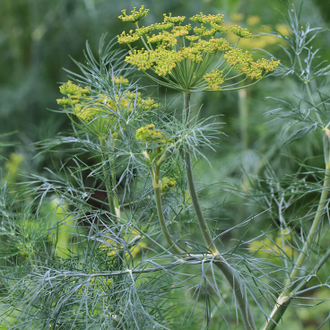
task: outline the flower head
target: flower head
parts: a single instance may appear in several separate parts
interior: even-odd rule
[[[142,5],[138,11],[137,11],[135,6],[129,15],[128,16],[126,10],[122,10],[123,15],[120,15],[118,18],[122,20],[124,22],[136,22],[147,16],[149,12],[149,9],[144,9],[146,8]]]
[[[69,80],[67,83],[60,86],[60,92],[65,95],[76,96],[80,96],[85,95],[90,93],[90,91],[88,87],[83,88],[72,83],[73,82]]]
[[[164,22],[169,22],[171,23],[180,24],[184,21],[186,17],[184,16],[182,16],[172,17],[172,12],[171,14],[170,12],[168,17],[166,14],[163,14],[164,18]]]
[[[274,70],[278,64],[278,61],[262,59],[255,62],[251,54],[233,46],[225,39],[218,36],[228,29],[222,25],[224,15],[220,14],[212,15],[206,15],[202,13],[193,16],[189,19],[198,25],[193,27],[189,24],[182,26],[185,16],[172,17],[172,13],[168,15],[164,14],[163,22],[140,28],[137,23],[136,31],[123,32],[118,38],[119,43],[127,43],[131,49],[125,61],[135,66],[142,71],[148,71],[148,76],[158,83],[167,87],[186,92],[202,91],[207,89],[216,90],[230,90],[231,86],[238,85],[237,76],[244,82],[246,77],[258,80],[262,78],[265,74]],[[236,25],[229,29],[240,38],[251,38],[252,34],[247,30]],[[141,39],[144,46],[140,49],[133,49],[130,44]],[[197,65],[203,62],[207,65]],[[235,79],[237,82],[229,81]]]
[[[161,181],[161,188],[162,192],[166,192],[170,190],[170,188],[174,187],[176,184],[176,180],[173,178],[163,177]]]
[[[129,82],[129,80],[125,78],[122,75],[118,77],[112,76],[112,80],[115,84],[119,85],[124,84],[128,84]]]
[[[230,27],[231,31],[239,37],[242,38],[250,38],[252,37],[252,33],[251,33],[245,28],[243,28],[237,25]]]
[[[214,70],[204,75],[204,79],[207,81],[208,85],[211,90],[221,90],[221,86],[225,81],[225,79],[223,77],[223,71],[218,70]]]
[[[72,109],[72,114],[76,116],[83,123],[85,127],[89,127],[91,132],[96,135],[115,131],[118,124],[118,118],[130,114],[134,110],[141,113],[142,116],[144,112],[159,108],[159,104],[150,98],[142,98],[141,93],[136,91],[124,90],[124,92],[120,92],[122,84],[128,84],[130,81],[122,76],[112,76],[112,82],[118,86],[118,94],[112,95],[98,94],[94,95],[88,87],[83,88],[74,84],[70,81],[60,87],[60,92],[68,97],[56,100],[58,104]],[[113,137],[115,136],[113,132]]]
[[[221,14],[211,15],[205,15],[201,12],[200,14],[197,14],[190,18],[191,21],[197,22],[201,24],[205,24],[207,23],[211,24],[212,23],[219,24],[223,22],[223,17],[225,16]]]
[[[118,36],[118,43],[125,43],[129,44],[134,42],[140,39],[140,37],[137,33],[133,34],[133,30],[132,30],[127,34],[124,30],[120,36]]]
[[[136,132],[136,136],[135,134],[136,139],[145,142],[149,142],[166,143],[166,140],[164,136],[164,133],[157,129],[156,129],[154,124],[152,124],[139,128]]]
[[[269,61],[265,59],[260,59],[254,62],[252,55],[247,51],[243,51],[239,49],[232,49],[225,54],[224,57],[229,65],[239,70],[248,77],[255,79],[261,79],[266,73],[274,71],[277,66],[279,65],[279,61],[275,61],[273,58]]]

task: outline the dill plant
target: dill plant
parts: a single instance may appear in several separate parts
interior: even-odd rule
[[[163,22],[146,27],[139,27],[139,21],[149,13],[143,6],[138,11],[134,8],[129,16],[125,11],[119,18],[126,22],[135,22],[136,29],[128,33],[123,32],[118,38],[119,43],[127,43],[131,49],[125,61],[135,66],[160,85],[183,93],[183,100],[182,121],[187,130],[194,131],[194,124],[199,120],[191,116],[191,94],[203,91],[230,91],[245,88],[254,84],[263,78],[268,72],[272,72],[279,65],[279,61],[262,59],[255,61],[250,53],[242,50],[236,46],[232,47],[226,39],[216,36],[225,32],[226,28],[222,26],[223,20],[223,15],[205,15],[201,13],[190,18],[189,20],[198,24],[193,28],[190,24],[182,25],[186,17],[174,17],[164,14]],[[185,166],[185,171],[190,197],[204,242],[206,250],[214,256],[214,264],[220,269],[231,285],[240,311],[243,323],[245,329],[256,329],[251,311],[249,307],[243,282],[216,247],[217,238],[212,236],[199,200],[194,181],[191,160],[192,151],[196,146],[190,143],[189,138],[186,133],[179,141]],[[181,255],[187,253],[172,239],[165,221],[162,209],[160,193],[160,173],[162,164],[168,156],[166,149],[162,151],[157,150],[157,157],[155,162],[151,167],[158,215],[163,234],[174,252]],[[248,30],[236,25],[229,28],[239,38],[251,38],[252,34]],[[144,135],[137,133],[136,137],[140,140],[151,141],[156,138],[150,134],[150,126],[142,128]],[[132,49],[131,42],[142,41],[143,46],[141,50]],[[168,141],[168,153],[172,152],[172,142]],[[158,139],[163,139],[162,133],[158,132]],[[158,34],[152,33],[159,30]],[[154,132],[154,126],[151,131]]]
[[[32,174],[14,198],[6,193],[7,184],[3,185],[0,197],[1,219],[1,234],[8,248],[2,253],[0,323],[7,329],[169,329],[175,327],[175,319],[170,300],[171,292],[185,287],[191,293],[191,305],[182,316],[188,326],[198,302],[205,301],[205,314],[198,328],[209,328],[215,313],[223,313],[221,305],[226,305],[221,289],[229,285],[242,329],[275,329],[289,304],[309,290],[328,284],[321,282],[310,288],[306,288],[309,281],[317,275],[329,256],[330,247],[324,247],[323,218],[328,203],[330,135],[326,110],[328,98],[315,83],[329,72],[329,67],[322,68],[320,63],[312,70],[317,53],[308,46],[320,29],[302,29],[294,8],[289,11],[289,36],[280,35],[289,45],[284,50],[289,58],[289,64],[281,63],[272,57],[255,59],[252,54],[238,47],[240,38],[252,38],[250,31],[236,25],[231,27],[223,26],[223,15],[205,15],[201,13],[190,18],[191,24],[182,25],[186,18],[164,14],[163,22],[140,28],[139,21],[147,16],[148,10],[142,6],[139,10],[133,9],[129,14],[124,10],[119,18],[125,22],[135,24],[135,29],[118,35],[118,42],[128,44],[130,52],[116,50],[116,42],[106,43],[103,35],[96,58],[87,43],[84,63],[75,62],[81,73],[69,72],[70,80],[59,88],[64,97],[57,100],[72,123],[73,134],[41,142],[39,146],[41,152],[68,146],[72,153],[55,172],[50,170],[47,177]],[[200,201],[193,174],[192,158],[206,158],[202,152],[207,148],[213,148],[220,131],[217,117],[202,119],[192,109],[191,94],[201,92],[223,92],[242,89],[255,84],[277,68],[277,74],[293,74],[302,81],[309,99],[296,105],[277,99],[280,105],[268,114],[287,119],[292,116],[292,124],[303,125],[288,138],[289,143],[314,130],[322,129],[326,169],[315,172],[305,164],[300,166],[316,175],[323,174],[324,178],[314,183],[313,189],[322,193],[317,207],[303,215],[303,219],[313,219],[310,229],[298,219],[286,222],[286,213],[292,215],[290,207],[308,193],[303,182],[253,179],[242,194],[263,206],[261,213],[273,218],[279,216],[280,222],[275,224],[278,238],[266,234],[247,239],[245,233],[232,248],[221,248],[221,238],[230,231],[251,227],[255,215],[223,232],[212,226]],[[182,93],[182,110],[175,112],[155,98],[147,96],[135,76],[135,67],[159,85]],[[239,38],[234,47],[221,35],[227,30]],[[193,224],[197,222],[199,227],[197,236]],[[279,207],[274,212],[273,204]]]
[[[285,142],[289,143],[302,138],[315,131],[323,149],[324,168],[315,171],[324,178],[319,179],[317,189],[320,193],[319,199],[312,212],[307,211],[303,217],[309,220],[307,227],[301,218],[299,224],[301,232],[299,237],[295,234],[297,224],[295,220],[287,220],[286,212],[291,216],[287,211],[292,202],[288,200],[293,197],[282,191],[282,196],[277,202],[280,219],[279,229],[281,233],[279,242],[275,245],[283,247],[281,253],[286,270],[286,275],[284,279],[284,286],[262,330],[275,329],[286,311],[290,304],[294,304],[296,300],[306,301],[306,306],[314,306],[325,301],[321,299],[305,296],[311,291],[324,286],[328,287],[328,278],[324,279],[320,271],[329,258],[328,231],[326,224],[329,220],[328,210],[329,170],[329,145],[330,139],[328,107],[329,94],[327,92],[327,86],[330,67],[317,56],[321,49],[314,49],[313,41],[324,29],[319,27],[311,28],[309,24],[303,25],[300,19],[302,4],[298,10],[291,4],[286,17],[288,36],[278,32],[274,34],[283,40],[286,47],[282,47],[286,56],[285,61],[282,61],[279,73],[283,77],[290,75],[294,76],[302,86],[303,93],[295,104],[282,99],[272,98],[277,104],[277,108],[268,112],[271,116],[275,115],[277,119],[286,120],[287,129],[290,133]],[[307,164],[301,163],[302,168],[309,174],[313,173],[311,168]],[[288,259],[288,241],[293,249]],[[320,329],[325,325],[330,316],[317,328]],[[317,280],[312,285],[308,285],[313,278]],[[304,192],[298,190],[301,197]],[[296,183],[292,181],[291,186]]]

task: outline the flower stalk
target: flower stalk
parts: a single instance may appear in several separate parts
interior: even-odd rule
[[[155,197],[157,212],[161,229],[164,236],[171,249],[172,249],[174,253],[179,254],[184,254],[185,252],[178,247],[178,246],[173,240],[168,229],[164,215],[162,205],[161,187],[160,176],[160,170],[163,159],[160,157],[156,163],[155,170],[152,166],[153,189],[154,188]]]
[[[322,191],[315,216],[311,227],[303,247],[299,254],[298,258],[290,275],[285,284],[285,288],[282,292],[277,300],[276,304],[271,313],[262,330],[271,330],[275,329],[285,312],[294,296],[296,291],[294,283],[300,272],[305,259],[311,249],[311,247],[324,213],[324,209],[326,205],[328,196],[328,190],[330,186],[330,159],[329,155],[330,143],[330,131],[325,127],[323,135],[323,144],[325,159],[325,176]],[[302,288],[300,284],[298,288]]]
[[[211,234],[205,219],[203,213],[198,197],[194,181],[192,168],[191,159],[189,151],[185,151],[184,154],[185,167],[188,186],[189,191],[192,202],[194,208],[201,232],[207,247],[213,254],[217,255],[218,253],[217,249],[212,238]],[[184,116],[187,122],[189,121],[190,109],[190,99],[191,93],[184,93],[184,101],[183,110],[185,114]]]
[[[203,213],[199,200],[194,181],[191,160],[189,151],[185,151],[184,155],[186,174],[190,196],[196,215],[201,232],[205,243],[208,249],[216,256],[215,260],[216,260],[215,264],[221,271],[229,283],[234,293],[241,315],[244,327],[245,330],[256,330],[255,323],[248,302],[247,296],[242,283],[240,279],[225,259],[219,252],[215,244]],[[184,93],[184,103],[183,110],[187,121],[189,121],[190,107],[190,93]]]

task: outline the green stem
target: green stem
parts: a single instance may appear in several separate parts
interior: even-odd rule
[[[315,276],[314,274],[318,274],[317,273],[322,267],[325,263],[330,257],[330,249],[328,249],[326,253],[323,256],[312,270],[312,271],[309,273],[314,275],[311,276]],[[295,287],[294,292],[299,294],[299,291],[303,289],[310,279],[312,277],[306,277]]]
[[[102,168],[105,181],[106,190],[109,208],[110,213],[114,215],[116,215],[115,196],[112,187],[112,182],[113,176],[106,167],[105,162],[106,161],[105,156],[104,148],[105,146],[105,142],[103,138],[100,138],[99,141],[100,141],[101,149],[101,154],[103,163]]]
[[[238,92],[239,100],[238,100],[240,120],[240,126],[241,136],[243,154],[247,151],[248,147],[248,116],[247,97],[247,93],[245,89],[239,89]]]
[[[235,273],[226,260],[218,253],[215,264],[221,271],[229,283],[234,293],[240,312],[245,330],[256,330],[256,328],[253,316],[249,306],[247,296],[242,283],[239,277]]]
[[[326,167],[323,188],[317,210],[309,234],[302,250],[299,255],[296,263],[286,283],[286,288],[281,294],[277,300],[276,304],[262,330],[271,330],[276,328],[278,322],[279,322],[290,303],[296,291],[296,288],[290,291],[287,290],[287,287],[291,285],[292,283],[291,279],[297,276],[306,256],[314,235],[322,218],[324,208],[327,198],[328,192],[327,190],[330,185],[330,180],[329,176],[330,164],[328,158],[329,154],[328,150],[329,146],[329,136],[324,132],[323,144]],[[312,105],[315,107],[315,102],[311,92],[309,81],[304,81],[306,86],[308,96]],[[296,54],[301,71],[303,71],[301,60],[299,54]],[[322,120],[317,112],[316,113],[317,120],[322,124]],[[304,281],[299,284],[299,288],[300,288],[307,284]]]
[[[99,139],[101,147],[101,154],[103,163],[102,165],[102,169],[105,181],[106,190],[110,214],[119,222],[120,214],[119,202],[114,191],[115,184],[115,175],[111,167],[107,169],[106,164],[106,158],[104,148],[105,150],[105,142],[104,138],[100,137]],[[121,265],[123,260],[124,252],[120,243],[116,243],[117,254],[118,260],[118,264]],[[111,162],[109,162],[110,166],[111,166]]]
[[[161,197],[161,193],[160,172],[160,165],[156,165],[156,168],[154,172],[153,170],[153,185],[155,196],[157,212],[162,232],[167,242],[173,251],[177,254],[184,254],[185,252],[179,248],[175,242],[172,239],[166,224],[165,218],[163,213]]]
[[[207,247],[213,254],[217,255],[218,251],[214,243],[209,229],[204,217],[199,200],[197,195],[196,188],[194,183],[192,169],[190,156],[189,152],[185,152],[184,156],[185,160],[186,174],[188,183],[188,187],[190,195],[191,200],[195,210],[196,215],[199,225],[201,232]]]
[[[304,261],[312,245],[313,240],[322,219],[322,217],[327,200],[328,193],[328,189],[330,185],[330,162],[326,159],[325,177],[322,191],[318,206],[313,222],[306,240],[302,250],[301,250],[297,260],[291,273],[285,284],[285,288],[277,300],[276,304],[271,313],[266,323],[261,330],[271,330],[275,329],[294,296],[295,290],[290,288],[301,270]],[[327,150],[325,150],[328,146],[324,142],[324,153],[327,154]],[[329,139],[326,135],[324,139]]]
[[[152,221],[154,218],[156,214],[155,210],[150,217],[145,228],[144,229],[145,232],[147,232],[151,225]]]
[[[184,156],[187,180],[190,196],[204,241],[210,251],[216,256],[215,260],[215,264],[221,271],[229,283],[233,290],[241,315],[244,327],[245,330],[255,330],[256,328],[254,321],[248,302],[247,296],[240,279],[230,266],[223,256],[220,254],[215,245],[203,213],[198,197],[194,182],[191,161],[189,152],[185,151]],[[184,93],[184,118],[189,122],[190,104],[190,93]]]

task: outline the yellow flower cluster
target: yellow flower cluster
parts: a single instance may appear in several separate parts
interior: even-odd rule
[[[223,71],[218,70],[214,70],[204,75],[204,78],[207,82],[210,90],[221,90],[221,86],[219,86],[225,82],[225,79],[221,76],[223,76]]]
[[[129,63],[138,67],[138,70],[143,70],[143,71],[151,68],[155,60],[154,59],[153,52],[145,50],[145,49],[138,50],[134,49],[135,50],[129,51],[129,55],[126,57],[125,61]]]
[[[279,61],[274,61],[274,58],[270,61],[264,59],[260,59],[254,62],[251,54],[247,51],[243,51],[237,48],[229,51],[224,54],[224,58],[225,58],[229,66],[235,67],[247,76],[253,79],[261,79],[263,75],[269,72],[274,71],[277,66],[279,65]]]
[[[192,49],[193,48],[197,48],[202,54],[202,52],[209,53],[216,53],[217,51],[224,52],[231,50],[232,48],[226,40],[222,38],[217,39],[213,38],[207,41],[205,40],[200,40],[196,43],[191,44]]]
[[[272,59],[269,61],[263,58],[261,59],[259,59],[255,62],[257,66],[265,72],[265,73],[272,72],[277,68],[280,63],[280,61],[275,61],[274,58],[270,58]]]
[[[242,38],[250,38],[252,37],[252,33],[251,33],[245,28],[243,28],[237,25],[230,27],[231,31],[239,37]]]
[[[182,62],[184,56],[179,54],[173,50],[169,50],[163,47],[159,47],[159,48],[153,51],[149,51],[144,49],[140,50],[134,50],[129,52],[129,56],[127,56],[125,60],[129,63],[138,67],[138,70],[145,70],[149,69],[153,66],[156,73],[160,76],[164,76],[171,72],[178,62]]]
[[[184,59],[183,58],[182,54],[178,53],[174,50],[168,50],[163,48],[159,48],[155,51],[154,56],[154,63],[155,61],[154,69],[156,74],[160,76],[165,76],[173,71],[171,70],[176,67],[177,63],[182,61]]]
[[[203,58],[202,53],[199,47],[185,47],[180,50],[179,54],[183,56],[184,59],[188,59],[193,62],[195,63],[199,63],[202,62]],[[177,57],[180,58],[182,57]]]
[[[197,14],[190,18],[191,21],[197,22],[201,24],[207,24],[205,23],[212,24],[219,24],[223,22],[223,17],[225,16],[221,14],[211,15],[205,15],[201,12],[200,14]]]
[[[219,39],[211,39],[208,41],[199,39],[197,43],[191,43],[189,47],[183,47],[178,51],[167,49],[165,46],[156,48],[155,50],[148,50],[144,49],[138,50],[131,50],[125,60],[125,61],[133,65],[137,66],[138,70],[142,70],[144,71],[153,68],[158,76],[165,76],[173,71],[171,70],[176,67],[176,65],[186,59],[190,60],[197,63],[201,62],[203,58],[203,53],[214,53],[218,51],[224,52],[232,48],[225,39],[221,38]],[[156,42],[156,38],[153,39],[148,41]]]
[[[122,75],[118,77],[112,76],[112,80],[114,83],[119,85],[124,84],[128,84],[129,82],[129,80],[125,78]]]
[[[90,91],[88,87],[83,88],[76,85],[72,83],[73,82],[69,80],[67,83],[60,86],[60,92],[65,95],[77,96],[81,97],[79,96],[85,95],[90,93]]]
[[[135,36],[136,36],[140,37],[152,32],[152,31],[156,30],[163,31],[173,27],[173,23],[169,23],[163,22],[161,23],[151,24],[150,26],[138,28],[135,31]],[[125,41],[121,42],[118,43],[125,43]],[[132,31],[133,33],[133,30],[129,31],[131,32]]]
[[[243,51],[240,49],[236,48],[230,50],[224,54],[224,57],[229,65],[230,66],[236,66],[236,67],[244,72],[247,68],[250,68],[250,64],[253,62],[253,58],[251,54],[247,51]]]
[[[125,59],[125,61],[135,66],[140,70],[145,71],[151,69],[157,75],[161,77],[166,77],[166,82],[171,81],[182,90],[189,90],[191,85],[203,86],[207,87],[206,81],[211,89],[221,90],[220,85],[225,81],[218,70],[205,74],[190,74],[186,72],[189,67],[198,70],[199,66],[193,64],[200,63],[204,60],[209,61],[209,54],[213,54],[221,52],[226,62],[226,68],[221,68],[230,71],[232,66],[239,70],[248,77],[255,79],[261,79],[265,73],[273,71],[278,65],[278,61],[268,61],[264,59],[256,61],[253,61],[252,55],[239,49],[231,47],[229,42],[223,38],[216,37],[216,33],[223,33],[228,29],[222,25],[224,15],[220,14],[214,15],[206,15],[202,13],[195,15],[190,18],[191,21],[201,25],[193,28],[191,24],[181,25],[185,19],[185,16],[172,17],[171,13],[168,15],[164,14],[163,22],[140,28],[136,23],[137,28],[133,31],[131,29],[127,35],[125,32],[118,36],[118,43],[130,43],[142,39],[144,46],[141,50],[131,49]],[[229,28],[233,33],[241,38],[251,38],[252,34],[246,29],[237,25]],[[161,31],[157,33],[151,33],[156,30]],[[205,62],[212,66],[211,62]],[[177,66],[178,70],[174,70]],[[186,80],[182,79],[183,76]]]
[[[156,35],[154,34],[151,36],[147,36],[147,42],[151,44],[152,43],[156,43],[163,46],[164,47],[172,47],[176,45],[177,43],[177,38],[181,37],[182,36],[188,35],[190,30],[191,30],[191,25],[189,24],[185,26],[175,26],[170,32],[166,31],[164,31]],[[169,24],[173,24],[171,23],[166,23]],[[131,38],[134,39],[134,37]]]
[[[161,188],[162,192],[166,192],[170,190],[170,188],[174,187],[176,184],[176,180],[173,178],[163,177],[161,181]]]
[[[174,24],[181,24],[185,18],[184,16],[174,17],[170,13],[168,16],[164,13],[164,20],[162,23],[154,24],[148,27],[137,28],[134,33],[132,29],[127,35],[124,31],[118,38],[118,43],[131,43],[138,40],[145,35],[148,44],[156,44],[156,47],[147,49],[137,50],[131,50],[125,60],[129,63],[138,67],[139,70],[146,70],[153,68],[156,74],[160,76],[165,76],[173,71],[176,65],[186,59],[198,63],[202,61],[203,57],[203,53],[213,53],[217,51],[225,51],[230,45],[223,39],[217,39],[203,40],[202,37],[208,36],[212,36],[217,32],[221,32],[225,30],[218,23],[222,22],[223,15],[206,15],[202,14],[196,15],[190,20],[211,24],[212,28],[210,31],[204,27],[194,29],[196,35],[188,35],[192,28],[190,24],[184,26],[180,25],[174,26]],[[177,50],[172,49],[178,44],[179,37],[185,37],[190,41],[190,45],[185,47],[181,47]],[[148,34],[155,30],[161,30],[160,33],[149,36]],[[171,28],[172,26],[172,31],[164,31]],[[193,42],[198,40],[198,44]]]
[[[57,104],[64,106],[74,106],[78,104],[79,102],[78,98],[77,100],[76,100],[63,97],[63,98],[55,100],[57,101]]]
[[[92,97],[86,98],[80,100],[81,103],[76,104],[73,109],[73,114],[74,114],[81,119],[88,122],[100,116],[108,114],[107,108],[113,109],[117,105],[113,100],[102,94],[98,94],[97,97],[93,98]]]
[[[196,27],[193,29],[196,34],[197,35],[205,37],[210,37],[214,36],[217,32],[221,32],[221,33],[225,32],[226,29],[225,28],[215,24],[212,24],[212,28],[211,29],[207,29],[205,26],[199,27],[201,28]]]
[[[249,249],[250,253],[256,253],[260,257],[267,258],[271,258],[280,261],[284,253],[287,255],[291,256],[296,252],[292,246],[292,236],[289,230],[285,229],[286,230],[276,232],[273,238],[265,238],[262,240],[258,240],[252,241],[249,245]],[[284,250],[282,247],[283,243],[282,242],[282,234],[284,238]]]
[[[127,35],[125,31],[124,30],[120,36],[118,36],[118,43],[126,43],[128,44],[136,41],[140,39],[140,37],[137,33],[133,34],[133,30],[130,30],[128,34]]]
[[[146,8],[142,5],[140,9],[137,11],[136,12],[136,7],[133,8],[130,15],[127,15],[127,14],[126,10],[122,10],[123,15],[120,15],[118,18],[122,20],[124,22],[136,22],[147,16],[149,12],[149,9],[144,9]]]
[[[69,97],[67,98],[57,99],[57,103],[60,105],[66,106],[70,106],[74,107],[78,104],[80,99],[86,96],[86,94],[90,94],[90,91],[88,87],[83,88],[74,84],[70,80],[65,84],[61,85],[59,89],[60,89],[61,94],[67,95]]]
[[[198,40],[201,38],[197,35],[188,35],[190,36],[186,36],[185,38],[190,41],[193,42]]]
[[[124,95],[117,95],[113,98],[103,94],[99,94],[95,97],[87,97],[86,94],[90,94],[90,90],[86,87],[85,89],[74,84],[70,81],[68,82],[60,87],[60,92],[68,97],[68,98],[57,99],[57,103],[64,106],[71,106],[73,114],[74,114],[81,119],[88,122],[100,116],[110,114],[124,110],[132,111],[134,106],[141,107],[145,111],[158,108],[159,104],[155,103],[152,98],[143,99],[140,92],[134,92],[126,91]],[[127,79],[122,76],[117,77],[113,76],[112,81],[117,85],[130,83]],[[106,118],[109,122],[110,117]]]
[[[179,37],[188,35],[190,30],[191,30],[191,24],[187,24],[189,25],[181,26],[176,26],[171,30],[171,34],[175,37],[173,38],[177,38]]]
[[[163,14],[164,18],[164,22],[171,23],[180,24],[184,21],[186,17],[184,16],[182,16],[172,17],[172,12],[171,14],[170,12],[168,17],[166,14]]]
[[[153,24],[151,25],[146,27],[142,27],[135,30],[135,36],[140,38],[141,37],[149,33],[150,33],[156,29],[155,25]],[[124,41],[125,40],[120,39],[120,36],[118,36],[118,42],[121,43],[128,43]],[[169,28],[173,26],[174,25],[169,23]],[[123,36],[124,32],[124,30],[122,34]],[[164,28],[165,31],[167,28]]]
[[[148,142],[146,141],[161,143],[166,143],[166,140],[164,136],[164,133],[156,129],[154,124],[152,124],[139,128],[136,132],[136,139],[141,141]]]
[[[147,42],[151,44],[153,43],[162,44],[163,47],[172,47],[176,45],[177,43],[177,39],[170,33],[166,31],[162,32],[164,33],[160,33],[157,35],[153,34],[150,38],[150,36],[147,36]]]

